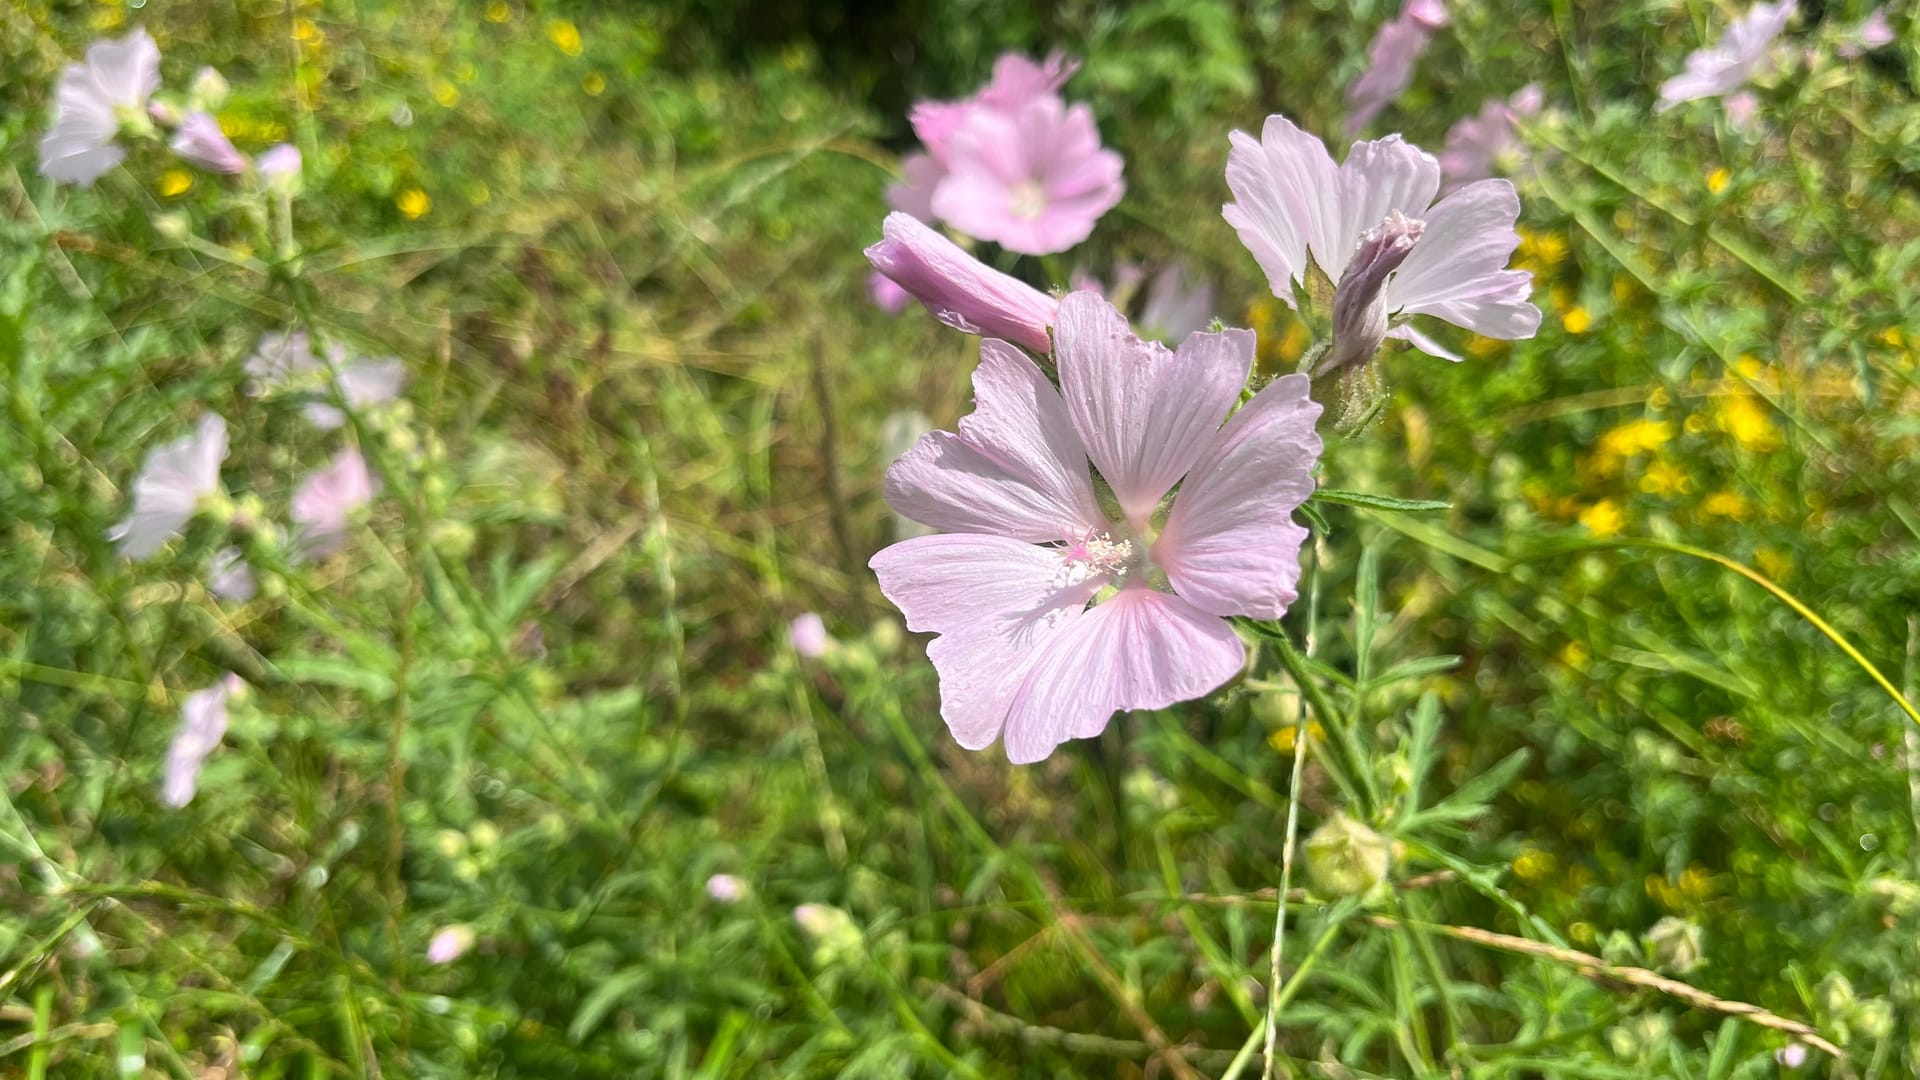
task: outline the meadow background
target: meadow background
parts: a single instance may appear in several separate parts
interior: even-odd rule
[[[1179,257],[1217,285],[1222,318],[1260,331],[1263,367],[1288,371],[1308,340],[1219,216],[1228,133],[1280,110],[1339,144],[1340,95],[1392,5],[1208,0],[1030,6],[990,0],[852,4],[12,0],[0,12],[0,1075],[37,1077],[1222,1076],[1261,1015],[1299,705],[1286,679],[1114,724],[1032,768],[955,748],[938,716],[933,672],[864,567],[895,529],[879,491],[890,414],[915,409],[943,427],[967,410],[976,341],[869,303],[864,279],[913,99],[971,93],[1003,48],[1083,58],[1069,89],[1127,161],[1128,196],[1072,258],[1094,270]],[[1554,108],[1533,131],[1519,254],[1548,318],[1533,341],[1450,339],[1469,359],[1391,358],[1392,405],[1356,440],[1329,439],[1322,486],[1451,505],[1415,514],[1324,503],[1314,591],[1287,620],[1317,641],[1316,672],[1375,745],[1395,886],[1368,906],[1294,895],[1279,1074],[1612,1077],[1907,1076],[1920,1071],[1920,739],[1869,663],[1911,698],[1920,679],[1920,50],[1911,13],[1892,7],[1896,44],[1849,61],[1831,47],[1865,5],[1807,0],[1786,41],[1813,54],[1764,90],[1760,128],[1736,131],[1711,101],[1652,116],[1654,88],[1733,13],[1709,1],[1497,2],[1457,4],[1408,91],[1374,126],[1436,151],[1453,121],[1535,80]],[[210,598],[197,569],[218,539],[204,524],[160,559],[132,565],[105,539],[144,452],[215,408],[234,425],[227,484],[272,506],[340,440],[245,392],[244,358],[298,316],[412,374],[399,421],[359,433],[386,486],[345,553],[272,581],[244,605]],[[298,272],[266,271],[222,209],[220,183],[150,152],[83,192],[35,175],[54,77],[91,40],[138,26],[158,39],[170,87],[213,63],[234,86],[219,120],[245,152],[291,140],[306,154]],[[159,803],[160,768],[184,697],[230,670],[251,686],[187,808]],[[1788,1033],[1735,1015],[1734,1000],[1812,1027],[1846,1056],[1787,1054]],[[836,645],[816,660],[792,651],[789,620],[820,611]],[[1308,829],[1340,807],[1314,766],[1298,793]],[[430,964],[428,941],[450,926],[473,934],[464,957]],[[712,874],[745,883],[736,902],[708,895]]]

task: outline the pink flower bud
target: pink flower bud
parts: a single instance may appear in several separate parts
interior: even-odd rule
[[[1363,234],[1335,289],[1332,306],[1333,338],[1331,350],[1321,366],[1322,372],[1360,366],[1369,362],[1386,338],[1389,327],[1385,290],[1388,280],[1412,252],[1424,229],[1424,223],[1394,210],[1381,223]]]
[[[905,213],[893,212],[884,220],[882,241],[865,250],[873,266],[915,298],[946,325],[966,333],[1004,339],[1044,355],[1051,349],[1048,331],[1059,305],[1053,298],[1009,276],[989,268],[932,229]]]
[[[170,144],[171,148],[184,159],[212,171],[227,174],[243,173],[248,167],[248,161],[223,133],[217,120],[211,114],[197,110],[185,116]]]

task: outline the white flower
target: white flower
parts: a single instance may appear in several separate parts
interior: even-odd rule
[[[148,558],[171,538],[181,533],[197,512],[201,500],[220,491],[219,469],[229,450],[226,422],[214,413],[203,417],[194,435],[164,444],[149,453],[133,485],[132,510],[128,518],[110,529],[107,537],[118,544],[121,554],[134,559]]]
[[[138,29],[118,41],[95,41],[87,50],[84,63],[66,66],[57,85],[54,124],[40,144],[40,173],[54,180],[90,186],[102,175],[121,164],[126,152],[113,141],[124,120],[137,116],[143,124],[147,101],[159,85],[159,51],[144,29]]]
[[[182,705],[181,721],[167,753],[162,798],[165,804],[176,809],[187,805],[196,794],[198,775],[206,758],[219,744],[227,728],[229,695],[245,684],[237,676],[229,674],[213,686],[189,695]]]

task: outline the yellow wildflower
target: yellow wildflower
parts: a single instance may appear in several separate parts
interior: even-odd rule
[[[1657,459],[1649,464],[1640,481],[1640,489],[1649,494],[1664,497],[1684,493],[1692,489],[1692,479],[1683,467],[1664,459]]]
[[[89,15],[89,24],[95,31],[104,31],[113,29],[121,25],[125,19],[125,11],[120,5],[98,8]]]
[[[1729,186],[1731,175],[1728,169],[1724,167],[1717,167],[1708,174],[1705,183],[1708,191],[1714,195],[1719,195]]]
[[[1725,394],[1717,403],[1716,422],[1720,429],[1732,437],[1742,449],[1752,452],[1763,452],[1777,448],[1781,443],[1779,432],[1766,409],[1762,407],[1752,395],[1744,391]]]
[[[1665,421],[1642,418],[1620,424],[1602,434],[1595,447],[1595,456],[1602,459],[1626,459],[1657,450],[1671,439],[1673,434],[1672,426]]]
[[[439,105],[446,108],[452,108],[457,104],[460,98],[460,93],[457,87],[451,82],[443,78],[435,78],[429,85],[430,94]]]
[[[485,10],[485,18],[489,21],[497,24],[506,22],[512,17],[512,10],[504,0],[490,0]]]
[[[1562,317],[1563,326],[1570,334],[1584,334],[1592,327],[1592,316],[1585,307],[1576,305],[1566,312]]]
[[[1558,234],[1550,232],[1537,232],[1521,227],[1518,231],[1520,238],[1517,254],[1521,260],[1546,268],[1554,267],[1564,260],[1568,252],[1567,240]]]
[[[1498,357],[1508,351],[1510,347],[1508,342],[1475,334],[1468,342],[1466,348],[1467,354],[1477,359],[1488,359]]]
[[[1754,558],[1760,569],[1766,576],[1777,583],[1787,578],[1793,569],[1791,556],[1769,547],[1762,547],[1755,551]]]
[[[293,35],[295,39],[303,44],[312,45],[319,43],[325,37],[315,22],[308,18],[302,17],[296,19],[293,26]]]
[[[1567,667],[1577,671],[1585,670],[1590,658],[1590,651],[1586,644],[1577,640],[1570,640],[1558,651],[1558,660]]]
[[[1516,876],[1529,883],[1537,883],[1550,877],[1558,868],[1557,859],[1551,852],[1529,847],[1524,849],[1513,861],[1513,869]]]
[[[1702,502],[1700,509],[1703,514],[1710,517],[1724,517],[1736,520],[1744,520],[1749,516],[1751,509],[1748,500],[1740,493],[1729,491],[1718,491],[1708,495]]]
[[[432,204],[431,199],[425,191],[415,185],[402,190],[395,198],[395,203],[402,215],[411,220],[418,219],[429,212]]]
[[[194,175],[183,169],[176,168],[168,170],[161,175],[156,183],[156,190],[164,197],[176,197],[191,189],[194,183]]]
[[[1299,730],[1297,725],[1290,725],[1275,730],[1269,737],[1269,744],[1279,753],[1292,753],[1297,743]],[[1313,740],[1324,741],[1325,729],[1317,722],[1311,722],[1307,729],[1308,737]]]
[[[1610,499],[1602,499],[1578,513],[1578,520],[1594,537],[1603,539],[1617,535],[1623,531],[1626,525],[1626,517],[1624,512],[1616,502]]]
[[[567,56],[579,56],[583,48],[582,36],[576,25],[569,20],[553,20],[547,24],[547,35],[552,44]]]
[[[607,84],[606,78],[597,71],[586,76],[583,80],[582,85],[584,91],[587,95],[597,97],[605,91]]]

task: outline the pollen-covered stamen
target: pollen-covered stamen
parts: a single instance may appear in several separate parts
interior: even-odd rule
[[[1126,539],[1115,539],[1110,532],[1093,533],[1090,529],[1085,535],[1067,543],[1061,553],[1063,563],[1076,583],[1094,577],[1118,577],[1126,572],[1134,557],[1134,544]]]

